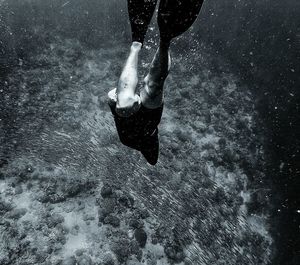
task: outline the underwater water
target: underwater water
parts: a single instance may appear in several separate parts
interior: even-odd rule
[[[116,85],[130,46],[130,34],[125,1],[1,1],[1,28],[0,148],[0,264],[129,264],[165,265],[170,264],[297,264],[297,245],[298,207],[299,142],[298,111],[297,61],[294,50],[287,48],[284,59],[276,48],[284,46],[272,39],[273,46],[261,41],[267,29],[248,25],[247,21],[263,21],[259,11],[271,4],[268,0],[261,2],[231,1],[220,4],[214,1],[205,5],[195,26],[173,43],[171,48],[172,68],[166,83],[164,108],[159,128],[160,149],[158,163],[154,166],[150,165],[140,153],[123,145],[119,140],[112,114],[107,103],[107,93]],[[147,72],[158,43],[155,18],[148,32],[146,43],[141,55],[139,73],[141,81]],[[287,35],[291,42],[300,41],[295,32],[298,26],[291,15],[286,21],[287,32],[282,26],[277,38]],[[291,0],[279,14],[283,16],[299,5]],[[230,18],[223,23],[219,16],[223,13]],[[236,11],[236,21],[230,14]],[[271,8],[268,18],[276,10]]]

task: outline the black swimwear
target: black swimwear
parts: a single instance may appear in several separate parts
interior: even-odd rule
[[[173,38],[178,36],[184,32],[193,24],[197,17],[203,4],[203,0],[160,0],[158,11],[158,15],[157,19],[160,33],[160,37],[162,41],[166,42],[170,42]],[[145,36],[156,6],[158,0],[128,0],[128,6],[129,18],[131,26],[132,32],[132,41],[137,41],[143,43]]]
[[[141,152],[150,165],[154,165],[158,162],[159,150],[158,128],[162,115],[164,103],[159,107],[155,109],[149,109],[141,105],[139,111],[135,113],[129,117],[122,117],[117,114],[115,110],[116,106],[116,102],[112,101],[109,101],[109,105],[114,118],[115,123],[119,137],[120,141],[125,145],[129,147],[137,150]]]

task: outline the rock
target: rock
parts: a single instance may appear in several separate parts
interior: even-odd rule
[[[209,126],[207,132],[209,134],[214,134],[215,132],[215,130],[213,126]]]
[[[51,254],[53,251],[52,247],[48,241],[47,245],[43,246],[45,247],[43,248],[46,253]]]
[[[128,193],[127,197],[130,205],[128,206],[133,207],[135,202],[135,201],[133,196],[129,194]]]
[[[75,255],[78,256],[82,256],[85,251],[85,249],[78,249],[75,251]]]
[[[54,260],[53,265],[62,265],[63,264],[63,260],[59,259],[55,261]]]
[[[211,115],[209,112],[207,112],[204,114],[205,120],[206,123],[211,123],[212,120]]]
[[[69,257],[63,260],[62,265],[76,265],[76,260],[74,256],[70,256],[72,257]]]
[[[98,211],[98,218],[99,222],[103,222],[105,218],[107,215],[105,211],[105,210],[100,208]]]
[[[105,224],[109,224],[113,226],[114,227],[118,227],[120,224],[120,220],[117,216],[111,215],[109,215],[105,217],[103,223]]]
[[[185,255],[182,248],[179,244],[180,243],[173,242],[171,243],[166,243],[168,244],[164,247],[164,251],[167,257],[170,259],[174,260],[176,262],[182,262],[184,260],[185,256]]]
[[[29,191],[33,186],[33,185],[30,181],[29,183],[27,183],[26,187]]]
[[[131,241],[130,247],[130,251],[132,255],[133,254],[137,255],[140,249],[139,243],[136,241]]]
[[[60,252],[63,247],[64,246],[60,243],[56,243],[58,244],[55,244],[54,249],[54,253],[57,254],[59,253],[59,250]]]
[[[202,173],[206,176],[211,178],[215,178],[214,177],[216,173],[215,167],[210,163],[206,163],[203,169],[202,168]]]
[[[15,209],[11,211],[8,215],[8,217],[14,219],[18,219],[25,215],[27,211],[27,209],[23,208],[18,208],[20,209]]]
[[[46,259],[48,255],[49,254],[45,251],[38,251],[36,255],[36,260],[37,264],[42,264]]]
[[[46,203],[49,202],[54,204],[57,203],[64,202],[66,200],[66,196],[63,194],[60,193],[56,194],[43,194],[45,195],[41,197],[40,200],[42,203]]]
[[[159,242],[158,241],[157,237],[153,236],[151,240],[151,242],[154,246],[155,245]]]
[[[70,233],[71,234],[75,236],[78,235],[79,227],[78,225],[75,225],[71,228]]]
[[[143,230],[145,229],[139,228],[137,230],[136,228],[134,235],[135,235],[135,239],[136,239],[140,246],[141,247],[143,248],[145,246],[147,239],[147,235],[145,231]]]
[[[127,195],[124,194],[120,196],[118,200],[120,204],[124,205],[126,207],[132,207],[134,204],[134,199],[131,195],[127,194]]]
[[[164,239],[165,239],[169,238],[172,234],[172,231],[170,227],[165,224],[160,224],[162,225],[158,225],[160,226],[156,228],[155,232],[155,236],[157,239],[160,244]]]
[[[193,265],[193,263],[191,261],[187,260],[184,262],[184,265]]]
[[[102,209],[104,209],[104,210],[107,214],[112,213],[114,212],[116,205],[116,199],[114,198],[107,198],[103,201],[103,205]]]
[[[203,133],[207,130],[207,127],[203,122],[199,121],[195,121],[193,125],[197,128],[197,130]]]
[[[64,186],[63,193],[67,194],[67,197],[74,197],[83,191],[87,191],[93,188],[95,184],[91,181],[85,180],[87,179],[83,180],[73,179],[75,180],[71,180]]]
[[[110,197],[113,193],[113,191],[110,185],[108,184],[104,184],[104,185],[101,189],[100,193],[103,198],[105,198]]]
[[[62,245],[66,244],[67,240],[66,236],[63,234],[59,234],[58,238],[57,236],[57,241],[61,243]]]
[[[180,91],[181,96],[188,99],[191,99],[189,91],[185,90],[186,91],[182,90],[184,91]]]
[[[189,141],[190,140],[190,136],[189,136],[188,132],[178,129],[175,129],[173,133],[174,133],[174,134],[180,141],[185,142]]]
[[[12,205],[9,203],[5,201],[1,200],[1,197],[0,199],[0,215],[2,215],[7,212],[13,209]]]
[[[106,253],[103,258],[101,265],[115,265],[115,261],[111,253]]]
[[[46,206],[46,210],[49,212],[53,210],[54,208],[55,207],[51,204],[49,204]]]
[[[187,217],[192,217],[198,214],[198,205],[196,200],[186,200],[183,202],[183,206],[182,211]],[[187,198],[189,198],[188,196]]]
[[[79,257],[78,262],[77,264],[80,265],[92,265],[92,260],[89,256],[85,255],[83,255]]]
[[[26,169],[28,173],[31,173],[35,170],[32,165],[27,165]]]
[[[18,185],[15,189],[15,194],[21,194],[23,191],[23,189],[21,185],[19,187]]]
[[[220,138],[218,141],[218,142],[220,146],[220,148],[224,149],[226,146],[226,139],[224,138]]]
[[[0,161],[0,168],[1,168],[8,164],[8,160],[3,158],[1,158]],[[0,179],[3,179],[4,177],[4,175],[1,171],[0,173]]]
[[[47,223],[48,227],[53,227],[59,224],[64,222],[64,217],[62,215],[55,213],[53,214],[49,217],[49,218]]]
[[[116,202],[115,198],[105,198],[103,202],[102,206],[98,211],[98,218],[100,222],[103,222],[105,218],[105,217],[114,212],[116,206]]]
[[[9,185],[13,188],[15,188],[16,184],[16,182],[14,181]]]
[[[60,231],[60,233],[64,234],[65,235],[69,233],[70,231],[70,229],[65,225],[61,223],[56,225],[56,229]]]
[[[83,219],[84,221],[95,220],[95,216],[92,214],[85,214],[83,217]]]
[[[143,225],[141,221],[136,218],[131,218],[129,221],[129,226],[133,228],[141,228]]]
[[[136,259],[127,261],[126,265],[140,265],[141,263],[135,258]],[[148,263],[146,264],[148,265]]]
[[[77,210],[80,211],[84,210],[85,209],[85,205],[80,203],[79,203],[77,207]]]
[[[151,252],[147,252],[147,254],[145,256],[147,260],[147,265],[157,265],[157,261],[156,254],[155,254]]]
[[[215,201],[219,204],[224,203],[226,200],[226,196],[225,192],[223,188],[218,187],[217,189],[216,187],[215,196]]]
[[[138,254],[137,252],[136,256],[139,262],[140,261],[141,262],[143,257],[143,253],[142,249],[139,249]]]
[[[118,240],[118,241],[113,243],[112,248],[113,252],[116,254],[117,258],[120,263],[125,263],[126,259],[127,260],[130,253],[130,243],[127,239],[123,238],[119,239]]]
[[[141,209],[140,211],[140,215],[142,219],[146,219],[147,218],[150,216],[149,211],[146,209]]]
[[[230,163],[235,161],[235,154],[233,150],[231,148],[227,147],[223,152],[223,159],[226,163]]]

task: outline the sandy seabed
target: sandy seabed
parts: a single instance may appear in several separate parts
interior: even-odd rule
[[[160,143],[160,157],[156,166],[149,165],[139,153],[122,145],[119,141],[112,116],[106,103],[107,92],[115,86],[127,52],[126,47],[113,43],[98,49],[88,49],[76,40],[54,37],[42,53],[33,53],[29,60],[19,60],[19,67],[10,73],[2,91],[6,115],[0,128],[1,151],[6,157],[0,161],[0,265],[48,264],[99,264],[103,265],[132,264],[160,265],[177,264],[253,265],[268,264],[272,254],[273,242],[269,229],[269,214],[270,208],[268,184],[263,173],[264,159],[262,148],[262,136],[256,128],[254,102],[249,89],[230,73],[222,59],[202,50],[189,54],[173,54],[173,65],[167,81],[164,112],[159,129]],[[145,73],[155,49],[146,50],[141,65],[141,77]]]

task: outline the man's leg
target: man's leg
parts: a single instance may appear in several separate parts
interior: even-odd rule
[[[136,88],[138,81],[138,56],[143,44],[146,33],[150,22],[154,12],[157,0],[128,0],[128,10],[132,33],[132,43],[129,55],[121,74],[116,92],[117,94],[117,99],[116,112],[121,116],[127,116],[131,115],[135,111],[139,104],[139,98],[136,92]]]
[[[140,92],[140,97],[142,102],[145,107],[152,109],[156,108],[162,105],[163,99],[163,88],[166,77],[167,78],[170,68],[171,63],[171,59],[169,51],[170,41],[161,41],[150,66],[149,72],[144,80],[144,88]]]
[[[145,85],[140,94],[143,105],[149,108],[157,108],[163,103],[163,89],[164,83],[169,71],[171,61],[169,52],[169,48],[171,40],[186,31],[195,21],[200,11],[203,1],[204,0],[161,0],[160,2],[158,14],[158,22],[160,33],[160,45],[151,64],[149,72],[145,79]]]

